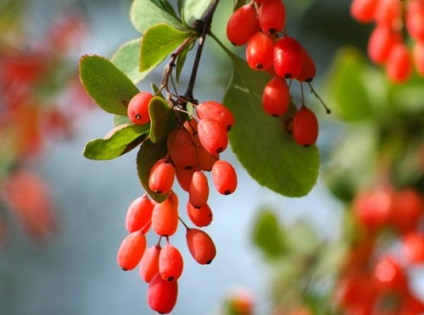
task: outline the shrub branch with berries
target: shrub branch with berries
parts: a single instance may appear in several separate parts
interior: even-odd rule
[[[315,145],[318,135],[318,122],[314,113],[304,104],[303,83],[312,88],[311,82],[315,75],[315,66],[311,57],[298,41],[288,35],[285,29],[285,8],[282,0],[254,1],[236,1],[228,19],[227,38],[222,39],[211,27],[213,17],[219,4],[218,0],[194,0],[178,1],[178,7],[165,0],[134,0],[130,14],[132,23],[142,36],[123,45],[110,60],[96,55],[83,55],[80,61],[80,78],[87,92],[102,109],[114,116],[115,127],[104,137],[87,142],[83,156],[95,160],[107,160],[114,159],[137,148],[136,169],[144,192],[129,205],[125,222],[129,235],[124,238],[118,251],[118,264],[124,270],[139,268],[141,278],[149,283],[148,302],[152,309],[161,313],[170,313],[177,302],[178,284],[184,266],[182,254],[171,241],[180,224],[185,228],[187,245],[191,256],[200,264],[210,264],[215,257],[216,249],[212,239],[202,228],[212,223],[213,212],[208,202],[210,177],[216,191],[223,195],[233,194],[237,186],[236,169],[219,155],[230,145],[238,159],[255,181],[280,194],[297,198],[308,193],[317,181],[319,162],[318,150]],[[206,41],[215,40],[232,61],[233,74],[223,100],[197,100],[193,94]],[[152,91],[140,91],[136,85],[164,61],[162,81],[158,85],[151,83]],[[184,93],[179,93],[179,79],[190,53],[194,54],[190,77]],[[298,107],[292,101],[290,90],[295,81],[301,82],[302,102]],[[185,211],[181,211],[179,199],[174,190],[176,184],[189,195]],[[246,60],[232,52],[231,45],[246,45]],[[150,231],[158,236],[158,243],[147,246],[146,235]]]

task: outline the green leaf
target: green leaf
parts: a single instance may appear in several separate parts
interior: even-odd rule
[[[128,77],[112,63],[105,58],[95,55],[86,55],[80,58],[79,70],[80,79],[86,91],[101,108],[107,112],[120,115],[127,115],[127,105],[133,96],[139,92],[138,88],[134,85]]]
[[[235,118],[235,124],[229,133],[232,149],[248,172],[257,182],[282,195],[293,197],[298,197],[307,194],[315,184],[318,176],[319,160],[319,152],[315,145],[307,148],[295,144],[291,135],[283,131],[283,121],[265,113],[261,104],[263,88],[269,79],[269,75],[264,72],[254,71],[249,68],[244,60],[232,55],[234,66],[232,80],[224,98],[224,103],[232,112]]]
[[[137,168],[138,176],[143,187],[153,200],[157,202],[161,202],[165,200],[167,196],[154,193],[150,188],[148,183],[151,169],[154,164],[160,159],[164,157],[167,153],[167,148],[166,141],[158,143],[153,143],[150,139],[146,139],[141,145],[140,149],[137,155]]]
[[[166,24],[158,24],[148,29],[141,41],[140,68],[141,73],[152,69],[162,62],[164,59],[189,37],[193,36],[193,32],[182,31]]]
[[[131,81],[135,84],[139,82],[147,76],[149,72],[140,72],[140,68],[139,64],[140,60],[140,45],[141,39],[135,39],[124,44],[120,47],[116,53],[112,56],[111,60],[124,74],[128,76]]]
[[[130,15],[131,21],[133,25],[140,33],[144,34],[146,30],[157,24],[161,23],[165,23],[171,26],[178,28],[183,29],[184,27],[180,20],[165,10],[160,2],[156,0],[135,0],[132,5]]]
[[[252,234],[252,240],[253,244],[257,246],[268,258],[277,258],[281,256],[284,252],[285,246],[282,232],[276,214],[272,211],[266,208],[261,210],[258,216],[255,221]]]
[[[183,11],[182,15],[186,24],[186,25],[193,26],[194,22],[197,20],[202,18],[204,14],[211,4],[212,0],[187,0],[185,2],[184,0]]]
[[[153,143],[157,143],[165,140],[170,132],[174,129],[176,124],[174,112],[168,103],[163,98],[155,96],[149,103],[149,114],[151,118],[150,131],[150,138]]]
[[[133,124],[129,125],[121,125],[116,127],[102,139],[95,139],[87,143],[83,153],[86,158],[94,160],[109,160],[114,159],[130,151],[142,142],[149,131],[149,125],[136,125]]]
[[[132,124],[132,122],[128,117],[127,115],[114,115],[113,119],[115,120],[113,122],[115,127],[117,127],[121,125],[130,124]]]
[[[329,79],[327,84],[328,88],[328,95],[331,100],[331,106],[337,116],[346,121],[360,121],[372,118],[372,106],[367,89],[367,85],[374,84],[367,79],[365,70],[367,65],[365,60],[357,50],[349,48],[340,51],[336,58],[329,75]]]

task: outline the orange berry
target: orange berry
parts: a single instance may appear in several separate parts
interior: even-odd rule
[[[169,156],[176,168],[181,168],[190,169],[194,168],[197,164],[197,159],[196,155],[195,146],[193,142],[191,134],[184,128],[177,128],[168,135],[167,142]]]
[[[150,117],[148,109],[150,101],[153,97],[152,93],[144,92],[140,92],[134,96],[130,101],[127,108],[128,118],[135,124],[141,125],[150,122]]]
[[[227,130],[226,126],[220,123],[215,120],[209,119],[201,119],[198,124],[198,133],[199,139],[202,145],[210,154],[215,155],[220,153],[225,150],[228,144],[228,139]]]
[[[227,127],[228,132],[234,124],[234,117],[230,110],[226,107],[218,102],[212,101],[206,101],[199,104],[196,108],[196,113],[200,119],[210,119],[215,120]]]
[[[193,174],[189,189],[188,191],[189,195],[189,201],[195,208],[199,208],[204,205],[205,205],[208,199],[209,195],[209,189],[208,180],[206,176],[203,171],[197,171],[193,173]]]
[[[172,188],[174,182],[175,176],[175,169],[171,162],[168,158],[164,158],[157,161],[153,166],[151,170],[148,183],[151,190],[158,194],[167,194]]]
[[[175,281],[179,279],[182,274],[183,270],[184,264],[183,258],[179,250],[174,246],[170,244],[166,244],[160,252],[159,259],[159,272],[162,278],[168,281]]]
[[[212,177],[214,185],[216,189],[219,193],[224,195],[228,195],[232,193],[236,190],[237,186],[237,175],[235,170],[233,166],[229,162],[222,160],[217,160],[213,166],[212,171]]]
[[[187,229],[186,236],[187,245],[190,252],[195,261],[202,265],[206,264],[210,264],[216,255],[216,248],[212,239],[207,233],[202,230],[195,228]]]
[[[149,229],[151,224],[151,220],[154,203],[149,199],[146,193],[144,195],[135,199],[130,205],[127,211],[125,222],[126,228],[130,233],[134,232],[141,229],[143,233],[147,233]]]
[[[161,251],[161,247],[158,245],[154,245],[156,246],[149,247],[145,252],[140,262],[139,270],[139,274],[142,279],[147,283],[151,281],[154,276],[158,273],[159,273],[159,255]]]
[[[187,204],[187,212],[190,219],[192,223],[198,227],[203,227],[207,226],[212,222],[213,218],[213,214],[211,209],[208,204],[205,204],[199,208],[194,207],[189,201]]]
[[[117,260],[119,266],[125,271],[134,269],[140,261],[146,248],[146,239],[145,234],[140,231],[136,231],[126,236],[122,242],[118,251]]]
[[[167,281],[162,278],[159,273],[154,276],[149,285],[147,293],[147,297],[148,303],[151,309],[162,314],[167,314],[171,312],[175,306],[177,301],[178,293],[178,281]]]
[[[171,191],[168,197],[161,203],[156,203],[153,210],[152,217],[152,226],[154,230],[158,235],[165,236],[169,236],[173,235],[176,231],[178,227],[178,199],[176,195]]]

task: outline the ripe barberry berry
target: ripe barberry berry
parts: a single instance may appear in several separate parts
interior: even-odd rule
[[[234,117],[230,110],[226,107],[218,102],[212,101],[206,101],[201,103],[196,107],[196,111],[197,115],[200,119],[210,119],[215,120],[227,127],[228,132],[234,124]]]
[[[299,73],[295,77],[298,81],[303,82],[312,82],[316,74],[316,68],[315,63],[311,56],[305,48],[303,48],[303,57],[301,69]]]
[[[422,42],[416,42],[413,48],[413,60],[417,71],[419,75],[424,77],[424,41]]]
[[[175,306],[177,301],[178,293],[178,281],[168,281],[163,279],[159,273],[152,277],[154,278],[150,281],[147,293],[147,297],[148,303],[151,309],[162,314],[167,314],[171,312]]]
[[[161,251],[161,249],[160,245],[156,245],[146,249],[144,254],[140,262],[139,270],[139,274],[142,279],[146,282],[148,283],[152,280],[155,275],[159,273],[159,255]]]
[[[178,198],[175,193],[171,190],[167,198],[161,203],[156,203],[153,210],[152,217],[152,227],[157,234],[161,236],[169,236],[173,235],[176,231],[178,227]]]
[[[148,183],[150,189],[154,192],[158,194],[167,194],[171,189],[173,185],[175,177],[175,169],[171,162],[168,158],[164,158],[157,161],[153,166],[151,170]]]
[[[396,84],[402,83],[409,79],[412,73],[413,69],[413,65],[412,58],[408,49],[404,43],[398,43],[392,47],[391,51],[389,54],[386,65],[386,69],[387,75],[390,81]]]
[[[197,170],[193,169],[188,169],[180,168],[176,168],[176,177],[179,184],[183,190],[188,192],[191,182],[192,177],[194,173]]]
[[[255,70],[265,70],[271,68],[273,64],[273,58],[274,40],[272,36],[266,34],[261,32],[256,32],[249,40],[246,47],[246,59],[249,67]]]
[[[150,117],[148,107],[149,107],[149,103],[153,97],[152,93],[144,92],[140,92],[134,96],[130,101],[128,105],[127,111],[128,117],[134,124],[142,125],[150,122]]]
[[[370,60],[377,64],[385,64],[388,58],[390,53],[395,45],[401,42],[401,36],[391,28],[385,25],[378,25],[372,32],[369,39],[368,46],[368,53]]]
[[[210,264],[216,255],[216,248],[214,243],[211,237],[205,231],[195,228],[187,229],[186,236],[187,245],[190,252],[195,261],[202,265],[206,264]]]
[[[211,209],[209,205],[205,204],[203,205],[199,208],[194,207],[189,201],[187,204],[187,213],[192,223],[198,227],[203,227],[207,226],[212,222],[213,218],[213,214]]]
[[[140,231],[136,231],[126,236],[122,242],[118,251],[117,258],[118,265],[125,271],[132,270],[137,267],[143,255],[146,248],[146,239],[145,234]]]
[[[272,0],[264,2],[260,7],[258,15],[259,19],[259,24],[261,28],[264,33],[272,35],[282,31],[284,29],[286,22],[286,14],[285,7],[281,0]]]
[[[184,264],[183,258],[179,250],[174,246],[170,244],[166,244],[161,250],[159,256],[159,272],[161,276],[164,280],[171,281],[175,281],[179,279],[183,272]]]
[[[279,77],[273,77],[266,85],[263,91],[262,100],[262,105],[265,112],[273,116],[278,117],[284,115],[288,111],[290,102],[290,93],[289,88],[285,80]]]
[[[125,220],[125,224],[127,231],[131,233],[140,230],[144,233],[147,233],[150,227],[151,223],[151,219],[154,205],[153,201],[148,198],[147,192],[140,197],[136,198],[129,206],[127,211]]]
[[[214,155],[218,154],[225,150],[228,144],[228,139],[227,130],[226,126],[222,124],[215,120],[209,119],[201,119],[198,124],[198,133],[199,139],[204,148],[211,154]]]
[[[226,31],[227,37],[232,44],[237,46],[246,44],[251,36],[258,31],[259,27],[259,23],[255,7],[251,4],[247,4],[242,6],[235,11],[233,13],[228,21]]]
[[[294,116],[293,121],[292,127],[293,137],[296,143],[306,147],[315,144],[318,137],[318,132],[319,128],[318,125],[318,121],[315,114],[309,109],[305,106],[301,106]]]
[[[224,195],[228,195],[232,193],[236,190],[237,186],[237,175],[235,170],[233,166],[229,162],[222,160],[217,160],[213,166],[212,171],[212,177],[214,185],[216,189],[219,193]]]
[[[174,164],[176,168],[180,168],[191,169],[195,168],[197,164],[197,160],[195,146],[191,134],[184,128],[177,128],[171,132],[168,136],[167,140],[168,154],[170,158]]]
[[[378,4],[379,1],[373,0],[353,0],[351,4],[350,9],[351,16],[360,22],[365,23],[371,22],[375,17]]]
[[[195,171],[193,174],[189,189],[188,191],[189,195],[189,201],[195,208],[199,208],[207,203],[209,195],[209,186],[207,177],[203,171]]]
[[[204,171],[211,171],[213,164],[219,159],[219,155],[217,154],[211,154],[201,145],[200,140],[197,146],[196,144],[196,152],[197,156],[198,168],[199,168]]]
[[[285,36],[277,41],[274,46],[274,56],[273,60],[274,64],[274,69],[277,75],[283,78],[289,79],[294,78],[299,75],[302,68],[303,58],[303,49],[301,45],[298,41],[291,37]]]

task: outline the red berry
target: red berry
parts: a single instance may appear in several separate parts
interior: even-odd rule
[[[266,85],[263,91],[262,100],[263,109],[269,114],[278,117],[284,115],[288,110],[290,102],[290,92],[287,84],[285,80],[279,77],[273,77]]]
[[[175,169],[171,162],[168,158],[164,158],[157,161],[153,166],[151,170],[148,183],[149,183],[149,188],[154,192],[158,194],[167,194],[171,189],[173,185],[175,177]]]
[[[136,231],[126,236],[122,242],[118,251],[117,260],[119,266],[125,271],[134,269],[140,261],[143,255],[146,248],[146,239],[145,234],[140,231]]]
[[[402,5],[400,1],[396,0],[379,0],[376,8],[375,13],[375,22],[379,25],[385,25],[390,26],[398,24],[400,21],[402,10]]]
[[[191,134],[184,128],[177,128],[171,132],[168,136],[167,140],[167,144],[169,156],[176,168],[180,168],[191,169],[195,168],[197,164],[197,160],[195,146]]]
[[[189,189],[188,191],[189,195],[189,201],[195,208],[199,208],[204,205],[205,205],[208,199],[209,195],[209,190],[208,179],[203,171],[197,171],[193,173],[193,174]]]
[[[274,34],[280,32],[284,29],[286,22],[286,14],[285,7],[281,0],[273,0],[271,1],[267,1],[262,4],[259,9],[259,23],[261,28],[264,33],[269,34]]]
[[[399,34],[395,32],[389,27],[385,25],[378,25],[372,32],[368,44],[368,54],[371,60],[372,61],[377,64],[385,64],[393,47],[393,46],[401,42],[401,38]]]
[[[229,20],[226,29],[227,37],[232,44],[237,45],[243,45],[247,43],[249,39],[259,28],[259,24],[254,6],[250,4],[246,4],[234,11]]]
[[[149,285],[147,293],[147,297],[148,303],[151,309],[162,314],[167,314],[171,312],[175,306],[177,301],[178,293],[178,281],[168,281],[163,279],[159,273],[154,276]]]
[[[357,194],[353,202],[353,208],[354,214],[361,226],[366,230],[374,231],[390,224],[392,220],[392,215],[395,204],[395,194],[393,188],[384,186],[385,187],[377,187],[370,190],[364,191]]]
[[[232,193],[236,190],[237,184],[237,175],[235,170],[233,166],[229,162],[222,160],[217,160],[213,166],[212,171],[212,177],[215,187],[219,193],[224,195],[228,195]]]
[[[413,264],[420,264],[424,263],[424,234],[417,232],[412,232],[402,237],[402,246],[404,254],[408,263]]]
[[[196,152],[197,156],[198,166],[201,170],[206,171],[211,171],[213,164],[219,159],[219,155],[215,154],[211,154],[199,143],[196,147]]]
[[[293,119],[293,137],[296,143],[303,146],[309,146],[315,144],[318,137],[318,132],[319,128],[318,125],[318,121],[314,113],[305,106],[302,106],[296,113]]]
[[[195,169],[188,169],[180,168],[176,168],[176,177],[179,184],[183,190],[188,192],[191,182],[192,177],[195,171]]]
[[[147,92],[140,92],[134,96],[130,101],[128,105],[127,111],[129,119],[135,124],[141,125],[150,122],[150,117],[148,109],[150,100],[153,98],[153,95]]]
[[[154,203],[149,199],[146,193],[144,195],[135,199],[130,205],[127,211],[125,223],[127,230],[131,233],[140,230],[145,234],[149,229],[151,224],[151,220]]]
[[[302,68],[303,58],[303,49],[298,41],[291,37],[285,36],[277,41],[274,46],[274,69],[277,75],[283,78],[288,78],[286,79],[294,78],[299,75]]]
[[[258,32],[251,37],[248,42],[246,48],[246,59],[249,67],[255,70],[265,70],[270,68],[273,64],[273,57],[274,39],[269,35],[265,34],[261,32]]]
[[[201,119],[198,124],[198,133],[199,139],[204,148],[211,154],[214,155],[218,154],[225,150],[228,144],[228,139],[227,130],[226,126],[220,123],[215,120],[209,119]]]
[[[179,250],[174,246],[170,244],[166,244],[161,250],[159,256],[159,272],[161,276],[164,280],[171,281],[175,281],[179,279],[182,274],[183,270],[184,264],[183,258]]]
[[[213,214],[208,204],[204,204],[199,208],[194,207],[189,201],[187,204],[187,212],[190,219],[192,223],[198,227],[203,227],[207,226],[212,222],[213,218]]]
[[[391,216],[392,225],[401,233],[410,232],[408,231],[416,230],[420,222],[421,217],[424,213],[424,201],[420,193],[414,189],[410,188],[405,188],[395,194],[395,205],[393,210]]]
[[[384,292],[397,292],[401,293],[406,291],[408,286],[408,281],[407,276],[403,268],[397,260],[392,257],[388,256],[379,259],[374,269],[374,276],[378,283],[380,288]]]
[[[402,83],[409,79],[412,73],[413,67],[412,57],[409,52],[407,47],[403,43],[399,43],[393,46],[387,60],[386,66],[386,70],[388,77],[390,81],[396,84]]]
[[[167,198],[161,203],[156,203],[153,210],[152,217],[152,226],[154,230],[158,235],[165,236],[169,236],[173,235],[176,231],[178,227],[178,198],[175,193],[171,191]]]
[[[353,18],[360,22],[365,23],[371,22],[375,17],[377,6],[379,2],[380,1],[372,0],[353,0],[350,7],[350,12]]]
[[[312,58],[308,52],[303,47],[303,59],[301,69],[298,75],[295,76],[296,79],[301,82],[311,82],[314,78],[316,74],[316,68],[314,60]]]
[[[412,38],[419,42],[424,42],[424,3],[420,0],[411,0],[407,2],[407,8],[405,17],[406,21],[406,27],[411,38]]]
[[[234,117],[230,110],[226,107],[218,102],[212,101],[206,101],[199,104],[196,108],[196,113],[200,119],[210,119],[215,120],[227,127],[227,130],[230,130],[234,123]]]
[[[186,236],[187,245],[190,252],[195,261],[202,265],[206,264],[210,264],[216,255],[216,248],[212,239],[207,233],[202,230],[195,228],[187,229]]]
[[[161,251],[161,247],[158,245],[154,245],[156,246],[149,247],[145,252],[140,262],[139,270],[139,274],[142,279],[146,282],[150,282],[155,275],[159,273],[159,255]]]

